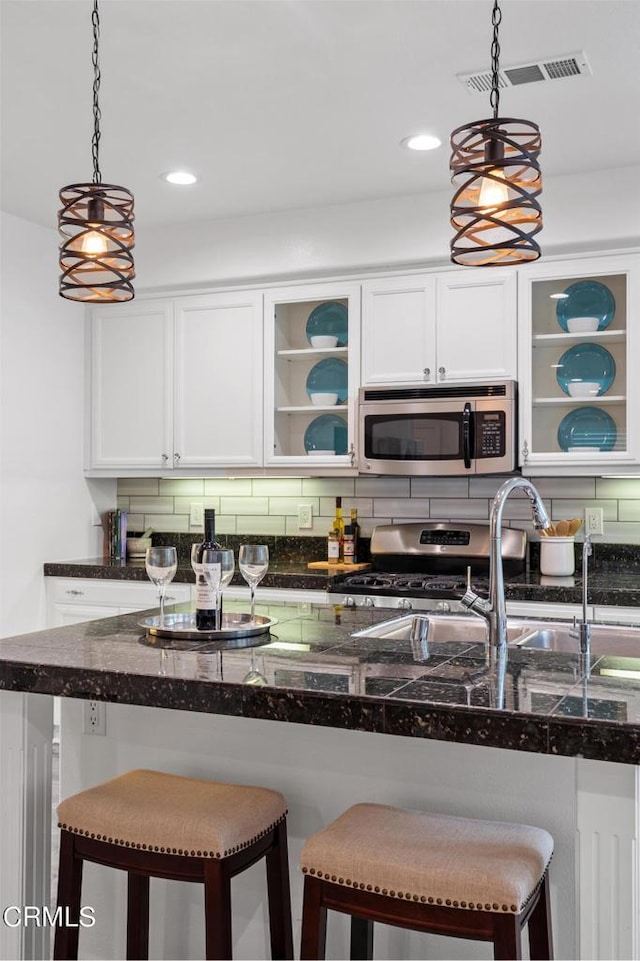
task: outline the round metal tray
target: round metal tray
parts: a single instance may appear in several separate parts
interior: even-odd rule
[[[277,619],[255,614],[252,618],[248,613],[231,612],[222,614],[222,626],[220,630],[197,630],[194,613],[166,613],[162,624],[159,616],[149,617],[139,622],[149,636],[164,637],[181,640],[218,641],[232,641],[268,633],[271,627],[278,623]]]

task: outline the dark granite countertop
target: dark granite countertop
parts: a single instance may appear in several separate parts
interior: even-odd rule
[[[555,603],[582,603],[582,581],[579,573],[572,577],[552,578],[532,572],[527,574],[506,579],[505,588],[507,600]],[[604,565],[604,569],[596,569],[589,573],[588,603],[605,606],[640,607],[640,569],[633,567],[629,570],[621,566]],[[49,576],[148,581],[143,560],[84,559],[44,564],[44,574]],[[322,571],[309,570],[304,562],[291,560],[272,563],[261,587],[315,590],[326,590],[331,578]],[[181,561],[174,581],[182,583],[194,582],[194,576],[189,562]],[[232,584],[244,586],[244,581],[237,569]]]
[[[95,578],[105,580],[123,580],[148,582],[144,560],[120,560],[108,558],[91,558],[79,560],[44,563],[44,576]],[[304,562],[291,560],[284,560],[270,563],[269,571],[261,583],[262,587],[316,590],[326,590],[328,578],[322,571],[310,570]],[[177,572],[173,581],[180,583],[194,583],[194,573],[188,560],[179,559]],[[240,573],[236,568],[231,584],[247,587]]]
[[[136,614],[83,623],[0,640],[0,688],[125,703],[467,743],[540,753],[640,764],[640,646],[637,657],[594,656],[590,676],[586,676],[577,655],[510,648],[504,684],[505,707],[497,709],[494,680],[487,674],[485,644],[462,641],[431,644],[427,653],[404,640],[353,637],[353,632],[390,618],[395,612],[379,609],[344,609],[327,605],[278,603],[258,606],[258,612],[278,619],[270,634],[262,635],[252,648],[219,651],[213,642],[148,639],[138,623],[144,615]],[[258,671],[264,685],[246,682],[249,671]],[[244,610],[246,603],[227,601],[226,610]]]

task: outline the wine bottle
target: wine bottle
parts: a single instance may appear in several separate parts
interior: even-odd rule
[[[351,526],[353,530],[354,547],[353,552],[353,562],[354,564],[358,562],[359,556],[360,526],[357,519],[357,508],[351,508],[350,514]]]
[[[344,522],[342,514],[342,497],[336,497],[335,517],[333,523],[333,531],[337,534],[339,545],[339,561],[343,561],[344,557]]]
[[[205,509],[204,514],[204,541],[199,545],[196,555],[196,577],[195,604],[196,610],[196,630],[215,630],[216,623],[215,593],[209,585],[201,569],[201,565],[204,549],[221,549],[221,545],[216,539],[215,509]]]

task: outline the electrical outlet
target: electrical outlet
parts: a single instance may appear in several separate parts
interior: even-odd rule
[[[197,528],[204,528],[204,506],[202,503],[194,502],[190,504],[190,527]]]
[[[603,535],[603,508],[591,507],[593,508],[585,508],[585,533],[592,535]]]
[[[84,701],[83,720],[83,734],[106,736],[106,705],[102,702],[92,700]]]
[[[300,505],[298,511],[298,529],[312,529],[313,525],[313,512],[312,505]]]

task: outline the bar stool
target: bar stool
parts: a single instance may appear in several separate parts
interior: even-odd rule
[[[127,959],[148,959],[149,928],[149,878],[154,877],[203,883],[207,959],[232,959],[231,906],[230,879],[264,857],[266,861],[271,950],[273,959],[293,959],[293,947],[288,866],[285,799],[280,793],[265,788],[219,783],[145,770],[134,770],[62,801],[57,810],[61,834],[57,906],[68,907],[70,923],[78,924],[81,899],[82,869],[85,860],[128,872]],[[53,954],[55,959],[77,959],[79,927],[57,927]]]
[[[301,951],[302,961],[325,958],[327,908],[351,915],[351,959],[372,959],[374,921],[425,932],[492,942],[495,959],[521,959],[521,930],[527,922],[531,959],[553,959],[552,938],[547,868],[553,852],[553,838],[543,829],[518,824],[484,821],[404,810],[389,806],[364,803],[353,806],[325,829],[308,838],[301,853],[304,888]]]

